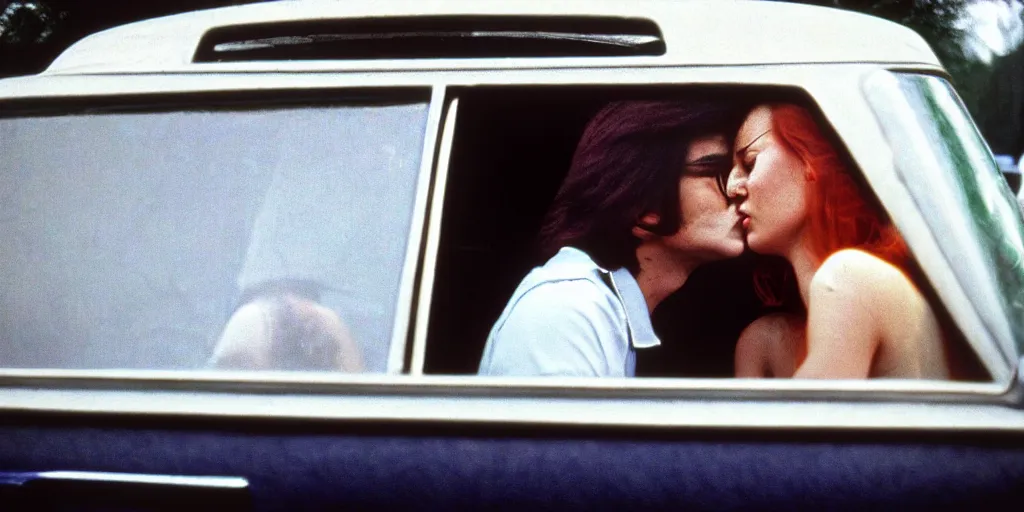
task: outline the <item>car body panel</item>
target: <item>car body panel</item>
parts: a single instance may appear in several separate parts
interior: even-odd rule
[[[0,80],[0,117],[86,115],[118,110],[187,109],[245,98],[246,107],[356,91],[431,97],[387,374],[130,370],[0,369],[0,472],[61,471],[245,479],[254,510],[306,510],[342,508],[765,509],[790,510],[892,508],[920,510],[994,506],[1024,498],[1024,380],[1012,334],[991,327],[989,303],[973,303],[965,287],[993,288],[992,283],[962,284],[941,247],[912,191],[927,184],[909,182],[898,173],[899,158],[870,102],[879,98],[868,86],[903,71],[947,77],[928,44],[910,29],[864,15],[779,2],[705,1],[476,2],[395,0],[383,2],[271,2],[178,15],[107,30],[79,41],[40,75]],[[777,379],[662,379],[495,378],[424,375],[430,319],[453,140],[465,91],[515,87],[545,89],[584,86],[668,88],[693,85],[790,87],[807,93],[839,136],[875,194],[906,238],[932,286],[990,375],[992,382],[947,382],[896,380],[820,381]],[[191,62],[202,37],[216,27],[288,21],[512,15],[651,19],[659,25],[668,51],[658,56],[602,57]],[[0,473],[0,503],[12,495]]]
[[[48,74],[71,73],[165,72],[183,71],[210,72],[232,65],[191,63],[198,41],[211,27],[304,20],[354,19],[371,17],[472,16],[509,16],[513,15],[558,16],[649,17],[659,24],[668,48],[665,56],[653,57],[574,59],[472,59],[383,62],[338,62],[327,64],[338,69],[365,69],[412,68],[443,69],[454,66],[498,68],[533,67],[566,68],[579,66],[616,67],[627,65],[648,65],[657,66],[827,62],[914,63],[933,67],[939,62],[924,40],[910,29],[874,17],[835,10],[828,11],[806,6],[731,0],[679,2],[646,0],[625,4],[613,1],[584,1],[551,3],[538,0],[502,2],[391,0],[387,2],[271,2],[170,16],[105,31],[87,37],[59,57],[47,70]],[[830,45],[806,45],[806,40],[830,40]]]

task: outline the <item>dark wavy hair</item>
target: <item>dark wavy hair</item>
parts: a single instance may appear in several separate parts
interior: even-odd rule
[[[540,232],[541,256],[547,259],[567,245],[585,251],[598,265],[610,270],[626,267],[636,275],[639,266],[635,252],[641,241],[631,232],[642,216],[652,212],[659,215],[660,223],[646,228],[661,236],[674,234],[680,227],[679,182],[689,143],[693,138],[714,134],[725,134],[730,145],[746,110],[729,102],[701,101],[621,101],[608,104],[588,123],[575,151],[569,171],[547,214]]]

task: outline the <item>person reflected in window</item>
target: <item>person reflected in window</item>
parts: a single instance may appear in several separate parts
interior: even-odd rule
[[[625,101],[608,104],[588,123],[578,144],[567,175],[547,215],[539,235],[545,264],[532,270],[521,282],[489,334],[479,369],[480,375],[635,377],[636,351],[661,344],[653,329],[650,314],[663,299],[683,286],[691,272],[703,263],[738,256],[745,249],[738,211],[725,200],[724,184],[731,166],[732,140],[745,111],[726,103],[705,102]]]
[[[794,104],[761,105],[750,111],[735,140],[735,164],[727,183],[727,196],[738,205],[749,248],[756,253],[784,258],[780,266],[766,262],[755,274],[755,286],[765,304],[780,304],[781,286],[787,279],[798,287],[801,315],[774,313],[755,320],[740,336],[734,357],[737,377],[857,378],[880,377],[947,379],[949,374],[944,336],[935,312],[908,274],[910,254],[899,232],[880,209],[862,193],[851,172],[808,111]]]
[[[302,281],[273,281],[253,288],[244,293],[239,306],[227,323],[215,347],[209,366],[219,369],[242,370],[330,371],[361,372],[363,368],[360,352],[347,326],[334,311],[319,304],[319,288],[316,284]]]

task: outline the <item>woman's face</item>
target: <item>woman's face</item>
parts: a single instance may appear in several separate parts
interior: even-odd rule
[[[805,166],[799,158],[779,141],[772,129],[773,114],[768,106],[759,106],[751,112],[742,125],[735,140],[734,165],[727,182],[727,196],[737,203],[748,247],[757,253],[787,256],[789,251],[797,245],[806,224],[807,212],[806,196],[807,180]]]

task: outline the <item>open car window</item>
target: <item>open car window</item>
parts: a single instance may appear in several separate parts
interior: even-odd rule
[[[0,365],[9,368],[111,369],[258,369],[386,372],[393,338],[404,344],[404,335],[395,336],[400,287],[412,277],[404,270],[426,128],[427,102],[384,102],[290,108],[113,112],[0,119],[0,238],[6,241],[0,259]],[[298,339],[298,351],[284,350],[272,339]],[[269,367],[266,361],[285,351],[288,355]]]
[[[880,223],[888,218],[843,139],[808,90],[792,85],[546,85],[447,87],[434,90],[434,102],[372,98],[351,103],[287,104],[166,108],[120,106],[70,115],[33,114],[0,118],[0,144],[3,148],[3,234],[19,248],[3,254],[0,328],[5,339],[0,356],[4,368],[294,371],[452,375],[478,375],[490,334],[526,275],[545,262],[537,250],[544,219],[569,171],[586,127],[608,104],[656,104],[650,114],[711,100],[724,108],[714,164],[697,168],[695,176],[672,175],[670,188],[689,183],[698,194],[674,199],[679,206],[696,197],[729,219],[725,229],[708,236],[731,239],[735,251],[705,262],[651,311],[623,267],[590,281],[609,297],[634,297],[623,336],[656,336],[660,342],[629,348],[622,361],[597,361],[627,376],[689,379],[737,377],[738,340],[752,322],[776,313],[807,314],[794,280],[778,290],[785,303],[767,303],[755,287],[763,261],[746,249],[737,197],[727,197],[726,181],[741,164],[733,159],[741,123],[755,104],[789,104],[803,109],[843,163],[865,203],[877,206]],[[950,323],[942,333],[956,349],[948,353],[974,369],[994,346],[968,345],[962,323]],[[942,318],[950,313],[925,276],[914,274],[915,284]],[[530,316],[522,343],[545,344],[546,330],[529,331]],[[960,380],[985,381],[999,376],[981,369]],[[666,160],[688,146],[674,134]],[[916,271],[921,257],[912,253],[907,272]],[[999,355],[1005,368],[1013,356],[1012,349]],[[974,254],[987,248],[950,246]]]
[[[519,320],[514,334],[504,339],[505,351],[519,358],[507,365],[488,345],[526,292],[552,282],[583,281],[589,277],[581,273],[555,274],[539,247],[546,217],[565,182],[586,127],[609,103],[664,102],[686,105],[705,97],[735,107],[744,118],[753,106],[762,103],[800,105],[811,115],[849,172],[864,202],[877,210],[880,222],[888,222],[887,215],[837,132],[807,92],[794,87],[679,85],[673,86],[596,87],[560,86],[452,88],[459,111],[445,128],[454,131],[446,168],[443,213],[431,231],[440,233],[436,263],[422,289],[432,294],[428,298],[429,316],[423,372],[427,374],[471,374],[519,376],[608,373],[612,376],[691,378],[730,378],[736,376],[736,343],[746,328],[759,318],[779,313],[806,315],[795,281],[786,281],[782,305],[767,303],[755,287],[765,259],[748,251],[703,264],[649,313],[644,306],[612,311],[628,318],[624,338],[635,335],[640,316],[649,314],[651,326],[660,343],[632,349],[619,359],[597,350],[581,355],[575,351],[598,327],[613,332],[609,324],[579,322],[568,335],[559,332],[572,346],[563,352],[565,360],[585,360],[567,369],[547,348],[556,335],[533,324],[563,326],[541,306],[533,308]],[[946,356],[958,367],[956,380],[990,380],[955,321],[940,327]],[[949,314],[919,267],[920,260],[912,251],[905,269],[938,318]],[[579,294],[612,287],[612,302],[623,296],[619,284],[630,279],[611,270],[607,279],[563,287],[576,305],[587,299]],[[577,252],[570,263],[575,273],[580,265],[596,265]],[[730,156],[734,149],[735,126],[727,136]],[[508,350],[509,344],[531,345],[530,351]],[[592,208],[594,218],[604,213]],[[480,369],[500,367],[493,373]]]

